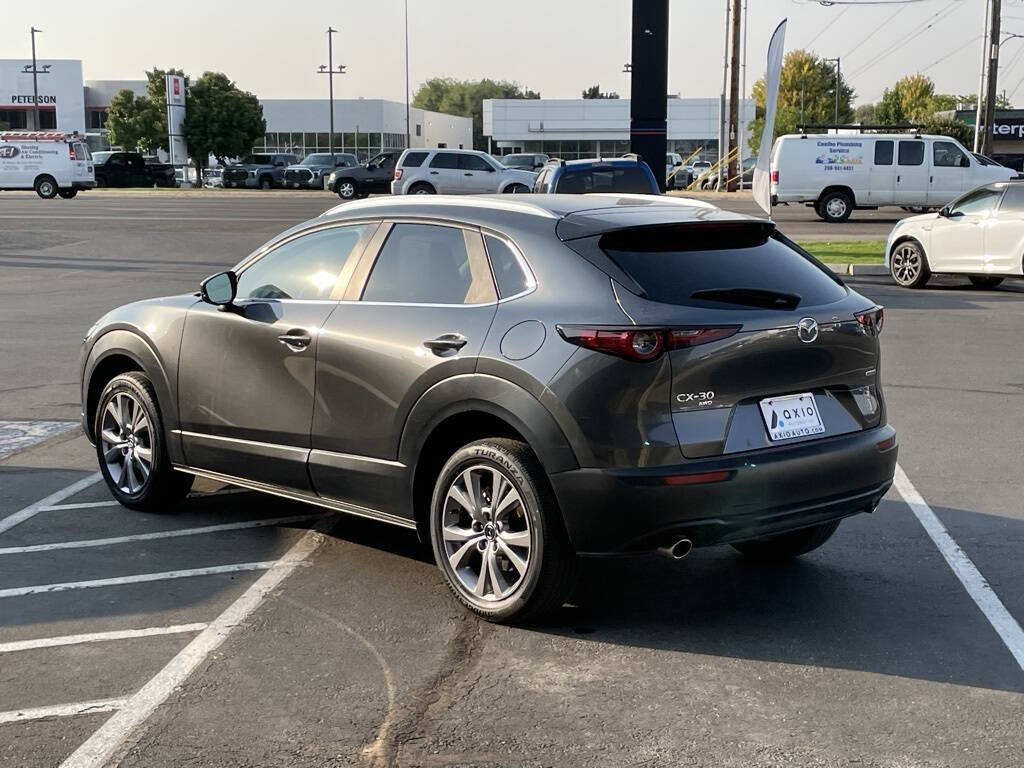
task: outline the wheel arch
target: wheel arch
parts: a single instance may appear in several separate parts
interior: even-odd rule
[[[407,189],[407,193],[409,194],[413,193],[416,188],[424,186],[430,188],[436,194],[438,189],[433,184],[428,181],[424,180],[417,180],[409,185]]]
[[[925,246],[917,236],[910,234],[903,234],[894,239],[889,246],[888,252],[885,255],[887,265],[891,264],[891,258],[893,253],[898,246],[907,242],[913,242],[920,248],[922,255],[927,266],[928,262],[927,252]]]
[[[819,204],[822,199],[827,195],[834,192],[840,192],[848,196],[854,208],[857,204],[857,200],[854,190],[849,186],[841,184],[837,185],[829,185],[820,191],[816,204]]]

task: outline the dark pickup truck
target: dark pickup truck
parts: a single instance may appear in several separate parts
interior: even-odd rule
[[[175,175],[175,169],[171,165],[147,160],[140,153],[119,151],[102,151],[92,153],[97,187],[173,187],[178,185]]]

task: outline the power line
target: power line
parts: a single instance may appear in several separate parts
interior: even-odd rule
[[[879,31],[907,7],[906,5],[901,5],[896,11],[889,16],[848,52],[843,54],[841,58],[848,58],[852,53],[856,51],[865,43],[873,37]]]
[[[804,48],[808,48],[844,15],[850,8],[846,7],[841,11],[827,24],[809,41],[805,44]]]
[[[925,72],[940,63],[946,60],[956,53],[973,44],[983,36],[977,35],[965,43],[924,67],[918,70],[921,73]],[[1024,47],[1022,47],[1021,51],[1024,51]]]
[[[944,20],[962,5],[954,0],[934,15],[930,21],[908,36],[900,39],[881,51],[863,66],[850,73],[851,78],[860,75],[898,51],[902,50],[906,45],[930,30],[940,21]]]

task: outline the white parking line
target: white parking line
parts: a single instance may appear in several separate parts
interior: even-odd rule
[[[131,639],[202,631],[208,626],[205,622],[188,624],[112,631],[62,636],[0,643],[0,654],[21,651],[97,642]]]
[[[918,519],[968,593],[981,610],[1020,666],[1024,671],[1024,631],[1009,612],[981,573],[952,537],[909,479],[901,467],[897,465],[894,480],[894,486]]]
[[[58,592],[72,590],[124,585],[176,579],[274,568],[278,561],[263,561],[259,562],[240,563],[192,569],[140,574],[111,578],[0,589],[0,598],[17,597],[34,594]]]
[[[291,516],[213,525],[193,528],[178,529],[106,538],[0,548],[0,556],[7,555],[104,546],[135,542],[156,540],[229,531],[274,526],[317,519],[329,513]]]
[[[83,714],[107,712],[117,710],[123,707],[128,699],[122,698],[115,698],[111,699],[101,699],[74,703],[0,712],[0,724],[40,719],[54,717],[65,717]]]
[[[5,532],[52,506],[97,483],[102,477],[100,472],[96,472],[34,503],[11,515],[0,519],[0,534]]]
[[[111,761],[115,754],[128,748],[142,736],[143,731],[140,727],[150,716],[228,636],[232,630],[246,620],[270,593],[275,589],[320,546],[326,532],[334,525],[338,516],[332,515],[321,520],[315,528],[307,532],[277,563],[277,567],[264,574],[139,691],[128,699],[123,707],[62,763],[61,768],[99,768]]]
[[[119,502],[112,500],[107,501],[89,502],[50,505],[41,508],[36,511],[41,512],[72,510],[98,508],[103,507],[120,506]]]

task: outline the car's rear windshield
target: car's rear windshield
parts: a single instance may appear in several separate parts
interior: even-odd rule
[[[628,167],[603,168],[565,169],[557,180],[555,192],[574,194],[609,192],[620,193],[634,193],[649,194],[658,192],[645,170],[637,166]]]
[[[791,309],[829,304],[845,298],[846,290],[842,284],[814,260],[788,244],[768,227],[699,225],[611,232],[601,237],[601,249],[644,290],[648,299],[658,302],[702,307],[777,308]]]
[[[403,158],[401,163],[402,167],[417,167],[421,166],[428,153],[426,152],[407,152]]]

